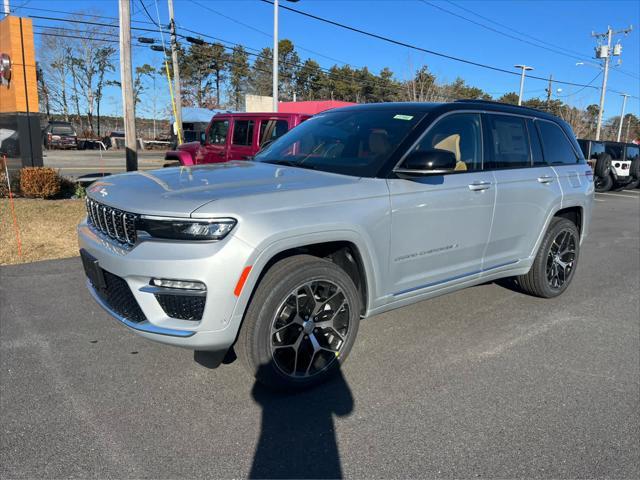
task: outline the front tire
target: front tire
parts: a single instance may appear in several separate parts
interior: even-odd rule
[[[261,383],[269,387],[282,390],[293,390],[307,388],[325,381],[339,369],[352,347],[358,331],[361,303],[357,288],[345,271],[329,261],[306,255],[298,255],[281,260],[271,267],[259,284],[248,308],[236,345],[236,352],[246,369]]]
[[[572,281],[578,263],[580,243],[580,237],[576,225],[568,219],[555,217],[552,221],[544,237],[531,269],[527,274],[517,277],[517,281],[523,291],[531,295],[546,298],[556,297],[564,292]]]
[[[607,192],[613,187],[614,181],[610,174],[603,177],[595,177],[594,183],[595,191],[599,193]]]

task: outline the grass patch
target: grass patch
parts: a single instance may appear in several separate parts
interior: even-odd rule
[[[76,226],[81,221],[85,214],[84,200],[57,200],[23,199],[14,199],[16,215],[20,232],[22,244],[22,258],[18,257],[18,252],[15,232],[9,199],[0,199],[0,265],[23,263],[49,259],[65,258],[79,255],[76,233]]]

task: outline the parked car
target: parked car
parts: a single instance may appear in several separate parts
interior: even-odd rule
[[[44,130],[43,135],[44,146],[48,149],[53,149],[57,148],[62,149],[78,149],[78,139],[77,134],[71,123],[62,121],[51,121]]]
[[[103,144],[106,149],[113,148],[119,148],[118,141],[124,147],[125,135],[125,131],[120,131],[114,130],[104,137],[102,139]]]
[[[233,160],[245,160],[250,158],[254,155],[267,143],[275,140],[310,117],[310,115],[293,113],[222,113],[214,116],[199,142],[190,142],[179,145],[177,150],[166,152],[165,160],[179,161],[181,165],[194,165],[208,163],[218,163]]]
[[[596,192],[602,192],[607,191],[611,188],[612,182],[610,179],[612,164],[611,156],[605,150],[604,142],[587,139],[578,139],[577,141],[587,162],[593,170],[594,182]]]
[[[361,319],[452,291],[510,276],[524,292],[543,298],[557,297],[567,289],[576,274],[581,244],[589,231],[594,190],[592,175],[568,124],[555,116],[533,109],[483,101],[461,101],[447,104],[411,103],[367,104],[320,113],[271,143],[251,161],[234,161],[188,169],[172,168],[113,176],[88,188],[87,217],[78,227],[79,244],[91,294],[108,313],[135,332],[157,342],[212,352],[220,362],[231,348],[259,382],[278,388],[305,388],[322,381],[339,369],[353,346]]]

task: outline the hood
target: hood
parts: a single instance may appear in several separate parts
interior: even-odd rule
[[[194,141],[195,142],[191,142],[183,143],[177,146],[177,150],[191,151],[195,151],[201,146],[200,142]]]
[[[189,217],[195,210],[212,201],[281,192],[318,188],[357,183],[360,180],[356,177],[250,161],[231,161],[233,162],[186,167],[165,168],[151,171],[142,171],[110,176],[93,183],[87,190],[88,196],[97,201],[119,209],[135,213],[179,217]]]

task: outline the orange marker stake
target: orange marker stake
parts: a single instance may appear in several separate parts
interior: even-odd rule
[[[11,187],[8,168],[5,155],[3,158],[4,167],[6,175],[7,182],[9,194],[10,207],[12,212],[14,228],[15,232],[18,251],[18,255],[22,260],[22,249],[20,233],[17,220]]]

